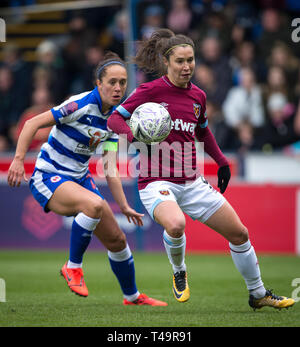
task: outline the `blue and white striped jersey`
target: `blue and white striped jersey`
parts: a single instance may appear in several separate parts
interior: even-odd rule
[[[48,142],[44,143],[38,156],[36,163],[36,168],[45,172],[53,172],[73,177],[78,179],[82,177],[87,173],[89,160],[92,155],[99,152],[100,144],[118,143],[118,135],[112,132],[107,129],[107,120],[115,108],[114,106],[108,114],[101,114],[102,102],[97,87],[91,91],[82,93],[71,97],[60,105],[51,109],[56,122],[49,135]]]

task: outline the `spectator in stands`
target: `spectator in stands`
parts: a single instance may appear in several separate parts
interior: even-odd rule
[[[265,121],[265,116],[261,89],[256,82],[254,72],[249,68],[242,68],[240,76],[240,85],[231,88],[223,105],[223,111],[226,124],[233,129],[239,132],[241,126],[243,132],[245,129],[245,124],[247,124],[247,130],[248,128],[248,123],[254,130],[263,126]]]
[[[164,15],[164,10],[161,6],[157,5],[149,5],[151,6],[147,7],[144,13],[144,22],[140,30],[141,38],[142,39],[148,39],[154,31],[163,26],[164,22],[163,13]]]
[[[207,99],[211,100],[217,107],[221,107],[222,104],[224,100],[224,94],[222,90],[218,85],[213,71],[210,67],[204,64],[197,64],[195,68],[194,76],[193,78],[193,82],[200,88],[205,91],[206,95],[207,95]]]
[[[0,69],[0,125],[1,145],[2,149],[8,149],[11,143],[11,135],[12,131],[18,120],[23,110],[22,95],[18,95],[14,87],[14,80],[12,71],[8,67],[2,66]]]
[[[278,41],[287,42],[291,42],[291,35],[289,31],[289,27],[284,23],[282,16],[277,9],[271,8],[266,8],[262,13],[261,22],[262,28],[262,32],[257,42],[258,52],[261,58],[266,62],[270,52],[272,49],[274,42]]]
[[[297,80],[298,73],[300,64],[299,65],[299,60],[294,54],[291,49],[286,43],[277,41],[272,48],[268,61],[269,66],[277,66],[283,69],[286,77],[287,83],[290,87],[292,89],[295,87]]]
[[[228,91],[232,85],[232,74],[231,70],[227,56],[223,52],[219,40],[214,37],[205,37],[203,41],[202,40],[199,62],[208,66],[214,73],[214,77],[219,90],[218,92],[221,94],[221,101],[223,102],[226,96]]]
[[[116,52],[123,60],[125,57],[125,43],[127,39],[128,29],[129,31],[128,22],[128,15],[127,11],[123,10],[122,10],[118,12],[117,12],[112,23],[113,24],[108,27],[107,33],[108,31],[108,37],[110,42],[107,49],[111,51]]]
[[[296,83],[294,88],[293,92],[295,96],[295,97],[297,104],[300,98],[300,68],[299,68],[296,75],[297,77]]]
[[[103,60],[104,53],[102,48],[98,45],[94,45],[90,47],[85,51],[85,66],[81,74],[83,87],[83,90],[90,90],[94,88],[94,82],[93,84],[95,70],[98,64],[98,62]]]
[[[68,92],[68,84],[65,67],[62,60],[58,53],[56,45],[51,41],[45,40],[37,47],[36,51],[37,55],[37,59],[36,68],[44,69],[44,72],[47,71],[47,82],[49,83],[49,87],[53,92],[54,104],[62,101]]]
[[[51,99],[50,89],[46,88],[38,88],[33,91],[32,97],[32,106],[25,110],[21,116],[14,133],[14,145],[16,145],[20,134],[24,125],[26,121],[41,113],[45,112],[52,108],[54,105]],[[39,151],[42,144],[47,141],[49,133],[52,128],[43,128],[38,130],[33,139],[29,147],[29,151]]]
[[[231,42],[230,49],[230,55],[235,54],[238,48],[246,39],[246,30],[243,26],[238,23],[234,23],[231,30],[230,37]]]
[[[257,21],[258,13],[257,14],[256,2],[254,1],[246,1],[239,0],[235,1],[231,1],[227,5],[227,11],[230,10],[233,16],[233,20],[244,28],[247,32],[249,31],[251,32],[253,27]],[[266,0],[269,1],[271,0]]]
[[[52,78],[50,70],[46,68],[47,67],[41,65],[37,65],[33,70],[32,75],[32,89],[45,88],[51,88],[51,84]]]
[[[285,73],[282,67],[276,66],[271,66],[268,71],[266,84],[262,86],[264,103],[265,107],[266,108],[267,108],[268,100],[271,95],[277,92],[281,93],[282,94],[289,100],[294,100],[287,82]]]
[[[196,19],[201,20],[199,19],[203,18],[213,11],[220,12],[224,10],[225,10],[225,6],[227,5],[228,0],[208,0],[210,1],[204,0],[190,0],[190,2],[193,13],[196,17]]]
[[[276,92],[272,94],[269,98],[267,106],[267,122],[264,128],[263,134],[263,138],[261,140],[261,145],[263,149],[281,149],[285,146],[292,144],[300,140],[300,136],[299,129],[297,129],[295,125],[296,114],[294,105],[288,102],[288,100],[284,94]]]
[[[187,0],[172,0],[171,3],[171,8],[167,15],[166,23],[168,28],[172,30],[174,33],[179,34],[186,34],[189,32],[191,25],[192,21],[192,17],[193,17],[191,9],[189,8],[189,4]]]
[[[3,65],[7,66],[11,70],[13,74],[13,87],[19,96],[18,103],[20,104],[20,108],[24,109],[29,106],[30,102],[31,82],[31,72],[32,74],[31,68],[28,63],[23,60],[21,54],[19,47],[14,44],[10,43],[6,43],[3,48]]]
[[[85,52],[88,47],[95,45],[97,45],[98,35],[95,29],[91,28],[88,23],[84,15],[80,13],[75,13],[71,19],[69,23],[69,32],[68,37],[64,46],[62,50],[62,56],[64,63],[65,78],[67,82],[68,89],[67,94],[73,94],[80,93],[83,89],[81,81],[81,74],[85,66]],[[61,98],[58,102],[60,102],[65,99]]]
[[[265,82],[266,76],[266,67],[262,61],[256,56],[255,46],[253,42],[248,40],[245,40],[240,44],[232,54],[230,59],[230,63],[232,70],[233,85],[237,85],[239,82],[239,75],[242,68],[247,67],[251,68],[255,75],[258,82]]]
[[[216,140],[220,148],[224,151],[233,149],[232,140],[234,138],[234,134],[231,128],[228,127],[224,120],[224,117],[221,110],[219,106],[215,103],[207,96],[206,107],[206,114],[208,121],[208,125]]]
[[[300,135],[300,102],[298,99],[298,104],[295,117],[294,126],[295,132]]]
[[[300,103],[298,98],[298,104],[294,120],[294,130],[297,135],[300,136]],[[293,143],[289,148],[291,152],[298,155],[299,157],[300,153],[300,140],[298,141]]]
[[[201,46],[201,42],[204,37],[212,37],[217,40],[219,45],[222,52],[228,52],[231,45],[230,35],[231,33],[231,26],[227,19],[227,18],[224,12],[211,11],[206,15],[194,26],[193,31],[193,37],[195,37],[195,41],[197,46]],[[196,31],[198,38],[196,38],[195,35],[195,31]],[[196,52],[198,56],[200,52]]]
[[[1,134],[0,135],[0,153],[3,152],[7,151],[8,147],[8,144],[7,137]]]

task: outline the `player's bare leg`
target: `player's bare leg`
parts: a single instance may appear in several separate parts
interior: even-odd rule
[[[164,201],[157,206],[154,211],[154,217],[156,221],[164,227],[163,241],[168,257],[173,269],[173,293],[177,301],[182,302],[186,302],[190,296],[190,292],[187,280],[187,277],[185,261],[185,256],[186,240],[184,231],[185,229],[185,217],[181,209],[175,201]]]
[[[259,266],[255,251],[249,240],[247,228],[242,223],[240,219],[230,204],[226,201],[219,210],[208,219],[205,224],[222,235],[228,240],[232,258],[238,270],[244,278],[247,287],[249,291],[249,305],[254,309],[263,307],[264,306],[270,306],[276,308],[288,308],[294,304],[294,300],[285,297],[277,296],[270,291],[266,290],[261,279],[261,275]]]
[[[82,210],[86,215],[95,220],[95,224],[92,230],[108,250],[109,259],[112,269],[118,280],[125,296],[126,304],[138,305],[167,306],[167,303],[147,297],[145,294],[140,294],[136,288],[134,264],[130,249],[127,244],[125,235],[119,227],[111,209],[106,201],[101,199],[98,195],[80,186],[73,182],[65,182],[56,189],[48,204],[48,208],[56,213],[63,215],[76,215],[75,220]],[[69,268],[67,262],[61,270],[61,274],[63,275],[72,291],[79,295],[84,296],[88,296],[88,291],[84,282],[81,266],[76,268]]]
[[[138,305],[161,306],[168,306],[165,302],[151,298],[144,294],[141,294],[137,289],[135,279],[135,270],[133,257],[124,233],[120,228],[110,207],[105,200],[103,204],[101,220],[94,231],[94,233],[103,245],[107,248],[109,260],[112,270],[116,276],[123,292],[124,297],[123,304],[126,305]]]
[[[100,220],[102,215],[103,205],[103,200],[96,194],[82,187],[78,184],[72,181],[68,181],[61,184],[55,191],[48,203],[47,206],[50,210],[58,214],[67,216],[76,215],[72,225],[69,260],[64,265],[61,270],[61,274],[65,279],[71,291],[78,295],[85,297],[88,296],[88,290],[83,277],[82,262],[83,255],[87,248],[91,240],[92,234]]]

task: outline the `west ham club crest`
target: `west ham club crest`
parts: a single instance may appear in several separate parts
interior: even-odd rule
[[[200,115],[201,105],[199,104],[195,104],[194,102],[193,106],[194,110],[194,113],[197,119],[198,119]]]

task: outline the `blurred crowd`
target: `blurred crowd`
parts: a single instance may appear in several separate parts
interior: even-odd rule
[[[259,0],[253,1],[231,0],[179,0],[151,1],[146,0],[138,2],[137,15],[137,39],[141,40],[150,36],[155,29],[162,27],[168,27],[176,33],[182,33],[191,37],[196,45],[196,67],[192,82],[204,90],[207,96],[207,114],[210,128],[213,132],[222,150],[243,153],[250,151],[263,151],[268,152],[277,150],[300,154],[300,43],[291,35],[296,28],[291,25],[293,18],[300,18],[300,2],[296,0]],[[121,8],[117,11],[106,13],[101,9],[102,18],[106,18],[99,27],[85,12],[73,12],[68,22],[70,31],[63,35],[49,38],[40,44],[36,50],[37,61],[32,63],[24,62],[20,49],[8,42],[2,46],[3,59],[0,63],[0,152],[13,149],[23,125],[26,120],[62,102],[70,95],[93,89],[93,71],[106,50],[112,50],[125,59],[124,46],[128,28],[128,14]],[[30,150],[36,150],[47,138],[49,129],[38,132]],[[137,78],[139,83],[155,78],[138,71]],[[99,10],[93,10],[95,18]]]

